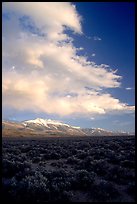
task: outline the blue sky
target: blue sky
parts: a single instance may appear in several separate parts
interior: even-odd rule
[[[134,88],[135,84],[135,10],[134,3],[130,3],[126,2],[125,3],[107,2],[90,2],[88,3],[76,3],[77,9],[82,16],[84,17],[83,22],[83,29],[87,36],[98,36],[103,40],[99,41],[89,40],[85,39],[81,42],[81,38],[77,39],[76,44],[80,44],[85,47],[89,57],[89,53],[95,53],[94,61],[98,64],[102,63],[107,64],[114,68],[118,69],[118,73],[123,77],[122,82],[121,89],[111,90],[114,95],[119,98],[124,102],[134,105],[134,101],[135,99],[134,95],[134,90],[128,92],[122,88],[130,87]]]
[[[27,3],[4,3],[3,10],[3,18],[2,22],[3,28],[3,92],[3,119],[26,120],[39,117],[54,119],[77,126],[86,127],[98,127],[110,130],[135,131],[135,125],[134,107],[135,103],[135,12],[134,3],[94,2],[76,2],[72,4],[68,3],[52,3],[50,6],[46,3],[28,4]],[[37,13],[40,8],[41,14]],[[65,12],[58,12],[58,9]],[[63,29],[65,24],[67,29]],[[105,64],[105,68],[100,65]],[[117,72],[112,71],[117,70]]]

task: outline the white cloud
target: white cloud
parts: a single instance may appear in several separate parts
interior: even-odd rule
[[[95,54],[94,52],[91,56],[93,57],[97,55]]]
[[[99,38],[101,37],[95,36],[92,38],[96,41],[101,41],[103,39]]]
[[[124,89],[128,90],[132,90],[134,88],[128,87]]]
[[[52,40],[56,39],[60,40],[61,38],[64,39],[67,37],[64,33],[63,35],[64,26],[66,26],[73,30],[75,32],[79,33],[83,32],[81,30],[80,17],[76,11],[75,7],[73,7],[70,3],[64,2],[46,2],[48,3],[40,2],[33,2],[35,3],[27,2],[9,2],[3,4],[3,10],[6,11],[10,12],[14,11],[15,12],[17,17],[24,16],[24,15],[29,16],[32,21],[34,22],[35,26],[45,33],[46,33],[49,39]]]
[[[109,94],[103,94],[99,91],[104,88],[112,88],[119,87],[121,76],[117,75],[115,70],[109,69],[109,66],[104,64],[98,65],[93,62],[87,60],[86,56],[81,56],[76,53],[84,48],[76,48],[73,44],[73,39],[69,37],[69,35],[64,33],[65,29],[71,29],[74,33],[82,34],[81,18],[78,14],[75,7],[71,4],[66,2],[51,2],[41,3],[19,2],[3,3],[3,12],[7,12],[11,15],[9,20],[3,20],[3,32],[2,36],[3,44],[2,48],[3,54],[3,99],[3,107],[11,107],[17,110],[31,110],[35,112],[43,112],[65,116],[73,114],[78,115],[88,115],[92,116],[98,114],[105,114],[112,111],[134,111],[134,107],[120,102],[120,101]],[[23,20],[19,20],[24,16],[28,16],[32,24],[32,28],[23,28]],[[34,33],[34,28],[38,28],[38,32]],[[15,70],[10,68],[14,66]]]
[[[92,120],[95,120],[95,118],[93,117],[89,118]]]

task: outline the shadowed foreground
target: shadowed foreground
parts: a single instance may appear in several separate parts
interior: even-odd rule
[[[3,138],[3,156],[2,165],[3,173],[2,171],[3,199],[5,201],[14,201],[46,202],[50,201],[88,202],[97,202],[101,201],[110,202],[135,202],[135,136],[118,136],[116,137],[89,137],[47,138],[43,139],[37,138],[21,139],[13,138]]]

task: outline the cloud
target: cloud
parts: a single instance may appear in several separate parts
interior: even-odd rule
[[[134,88],[128,87],[124,89],[128,90],[132,90]]]
[[[94,52],[91,56],[93,57],[97,55],[95,54]]]
[[[89,40],[91,40],[92,39],[96,41],[101,41],[102,39],[100,37],[96,36],[91,36],[83,35]]]
[[[3,17],[2,42],[3,43],[2,50],[3,55],[2,68],[3,69],[2,73],[3,81],[2,80],[3,95],[2,99],[3,105],[3,109],[10,107],[18,111],[26,110],[36,112],[36,113],[43,112],[50,114],[56,114],[61,116],[74,115],[81,116],[79,115],[91,116],[91,117],[97,114],[106,114],[110,112],[117,111],[125,112],[128,111],[134,111],[134,107],[123,103],[116,99],[108,93],[103,94],[99,91],[105,88],[119,88],[121,76],[118,75],[115,70],[110,69],[109,66],[104,64],[98,65],[94,62],[90,61],[84,56],[78,54],[79,50],[83,50],[83,47],[76,48],[73,43],[73,38],[68,35],[65,31],[70,28],[75,33],[82,35],[82,31],[81,18],[73,4],[66,2],[48,2],[44,3],[16,2],[9,2],[7,3],[3,3],[3,13],[9,15],[8,19]]]
[[[99,38],[101,37],[95,36],[92,38],[96,41],[101,41],[103,39]]]
[[[88,40],[92,39],[92,37],[90,36],[84,35]]]
[[[89,118],[92,120],[95,120],[95,118],[93,117]]]

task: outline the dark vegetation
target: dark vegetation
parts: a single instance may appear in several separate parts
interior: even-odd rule
[[[29,139],[3,139],[2,179],[2,193],[4,202],[10,201],[50,202],[62,201],[75,202],[79,201],[92,202],[98,202],[102,201],[109,202],[135,202],[135,136],[126,136],[117,137],[105,137],[63,138]]]

